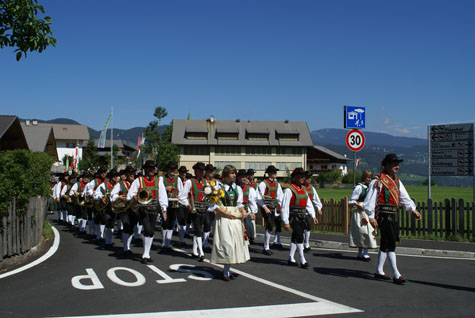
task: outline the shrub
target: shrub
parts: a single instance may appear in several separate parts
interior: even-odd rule
[[[44,196],[49,195],[50,191],[50,170],[54,160],[51,156],[45,153],[35,152],[31,152],[27,150],[13,150],[9,151],[0,151],[0,216],[7,211],[11,201],[16,197],[16,211],[22,213],[29,201],[30,197],[39,195]]]

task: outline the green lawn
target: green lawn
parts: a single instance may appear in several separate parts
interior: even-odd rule
[[[473,188],[442,187],[436,186],[432,188],[431,195],[433,202],[441,202],[448,198],[461,198],[465,200],[465,202],[471,202],[473,199]],[[317,189],[320,198],[323,199],[328,200],[332,199],[336,200],[340,200],[346,196],[350,197],[352,189],[330,189],[325,188],[321,189]],[[419,202],[426,201],[428,197],[427,188],[426,186],[410,186],[409,184],[406,188],[410,196]]]

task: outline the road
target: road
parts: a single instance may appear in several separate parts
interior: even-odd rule
[[[357,260],[352,252],[333,250],[313,250],[306,255],[311,268],[303,269],[286,266],[288,249],[276,250],[272,256],[263,256],[261,245],[250,245],[251,260],[245,264],[234,266],[236,279],[229,282],[223,281],[221,268],[206,261],[202,263],[189,257],[192,242],[184,249],[176,249],[168,254],[159,254],[161,239],[155,239],[152,251],[153,263],[143,264],[139,262],[141,247],[132,245],[136,259],[122,258],[120,239],[114,238],[115,247],[108,251],[93,241],[78,237],[66,226],[55,224],[60,238],[57,251],[47,260],[36,266],[10,276],[0,279],[0,317],[54,317],[124,315],[120,317],[182,317],[186,316],[233,317],[284,317],[303,316],[366,317],[472,317],[475,310],[475,261],[464,259],[447,259],[424,257],[398,256],[398,265],[401,272],[409,281],[403,286],[374,280],[372,275],[376,265],[376,254],[368,264]],[[385,271],[390,274],[389,263]]]

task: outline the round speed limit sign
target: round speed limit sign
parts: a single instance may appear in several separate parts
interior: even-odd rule
[[[360,130],[354,129],[348,132],[345,139],[347,147],[352,151],[356,152],[362,150],[365,144],[365,139],[364,135]]]

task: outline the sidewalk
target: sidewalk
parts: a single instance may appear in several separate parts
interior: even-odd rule
[[[396,252],[399,254],[447,257],[475,259],[475,243],[443,241],[408,239],[401,239],[401,244],[397,247]],[[348,251],[356,251],[356,248],[349,247],[349,235],[339,234],[325,234],[312,232],[310,239],[310,244],[312,248],[321,248],[336,249]],[[281,239],[282,243],[290,244],[290,232],[284,230],[281,234]],[[257,228],[258,237],[263,236],[264,230],[261,226]]]

